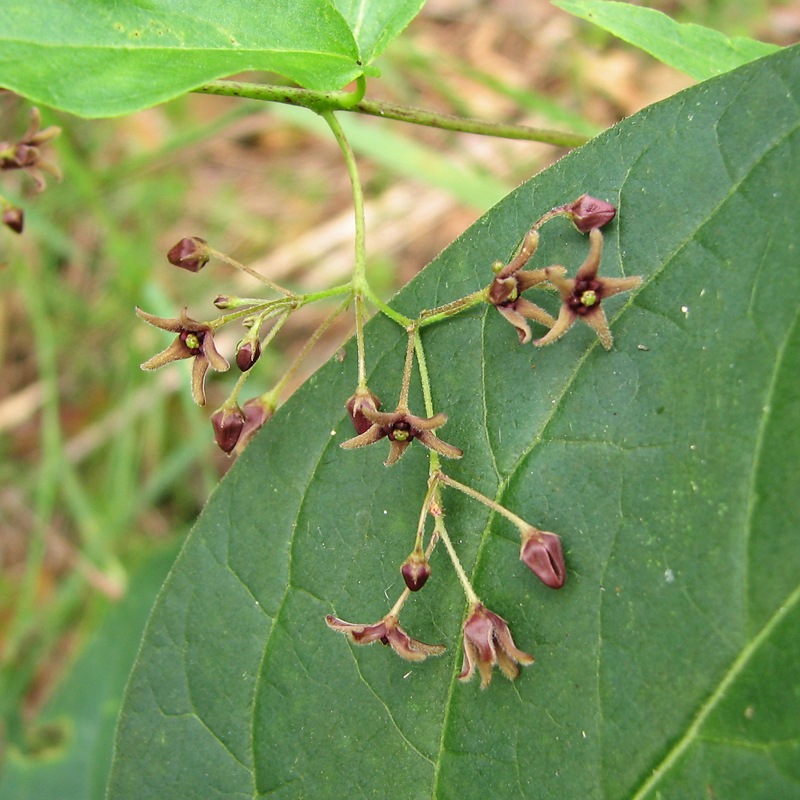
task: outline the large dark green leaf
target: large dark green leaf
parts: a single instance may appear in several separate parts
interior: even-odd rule
[[[585,191],[616,202],[620,211],[606,238],[604,273],[644,275],[639,293],[607,302],[617,342],[607,354],[582,324],[545,351],[518,345],[515,331],[492,309],[478,309],[424,332],[437,408],[451,414],[441,436],[468,451],[449,471],[564,539],[569,576],[562,591],[547,590],[518,560],[517,531],[466,497],[446,492],[449,528],[484,601],[511,624],[517,643],[537,657],[513,685],[499,675],[487,691],[457,682],[464,601],[443,551],[434,553],[432,579],[404,612],[403,625],[422,640],[447,644],[447,654],[413,666],[378,645],[356,648],[323,625],[326,612],[360,623],[379,619],[400,591],[399,563],[409,551],[425,487],[426,453],[416,445],[389,471],[382,466],[386,443],[349,453],[337,445],[352,433],[341,406],[355,386],[355,353],[327,365],[273,419],[218,488],[193,532],[153,613],[120,716],[110,798],[485,798],[707,798],[800,798],[800,547],[800,385],[800,269],[800,171],[800,49],[791,49],[698,86],[622,123],[511,194],[448,249],[395,300],[405,313],[454,299],[489,282],[491,261],[507,256],[535,217]],[[369,326],[370,385],[390,407],[398,387],[406,335],[383,318]],[[559,221],[547,225],[535,264],[582,262],[587,239]]]
[[[414,17],[425,0],[264,0],[194,0],[190,5],[181,0],[111,3],[106,0],[43,0],[35,3],[0,3],[0,85],[47,105],[87,117],[114,116],[145,108],[187,92],[210,80],[246,70],[266,70],[279,73],[312,90],[337,90],[356,77]]]

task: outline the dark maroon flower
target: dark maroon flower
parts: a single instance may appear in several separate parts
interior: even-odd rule
[[[518,664],[527,665],[533,663],[534,658],[516,647],[507,624],[501,617],[485,608],[482,604],[476,603],[472,607],[463,629],[464,660],[462,670],[458,677],[461,681],[468,681],[472,676],[477,666],[481,676],[481,688],[485,688],[491,683],[493,666],[497,664],[508,679],[513,680],[520,674]]]
[[[216,442],[224,452],[230,454],[238,442],[245,423],[245,417],[241,408],[235,402],[231,404],[225,404],[212,414],[211,420]]]
[[[353,425],[358,435],[363,434],[374,424],[364,416],[363,409],[367,408],[372,411],[379,411],[381,404],[379,398],[375,395],[366,387],[357,387],[355,394],[349,398],[345,406],[350,416]]]
[[[523,533],[520,558],[534,573],[543,583],[552,588],[560,588],[565,584],[566,575],[562,547],[560,539],[556,534],[540,530],[532,526]]]
[[[30,111],[30,126],[20,141],[16,143],[0,142],[0,170],[24,169],[33,179],[39,192],[47,186],[45,180],[41,173],[41,169],[51,174],[60,181],[61,173],[58,167],[54,163],[43,156],[40,150],[41,145],[45,144],[59,135],[62,130],[57,126],[50,126],[40,131],[41,118],[38,108],[32,107]]]
[[[188,237],[181,240],[171,248],[167,256],[170,263],[174,265],[192,272],[197,272],[208,263],[210,257],[207,251],[206,244],[206,240],[198,237]]]
[[[462,458],[463,451],[440,440],[433,431],[445,424],[448,415],[438,414],[430,418],[422,418],[411,414],[405,409],[400,407],[394,412],[386,413],[373,410],[363,403],[359,410],[364,417],[372,423],[367,430],[355,437],[344,442],[340,446],[346,449],[352,449],[370,445],[388,436],[391,443],[389,455],[384,464],[388,466],[396,463],[413,439],[417,439],[426,447],[450,458]]]
[[[137,307],[136,312],[143,320],[156,327],[179,334],[170,346],[141,365],[141,369],[154,370],[174,361],[189,358],[195,358],[192,374],[192,392],[195,402],[199,405],[205,405],[204,380],[209,366],[218,371],[226,371],[230,366],[226,359],[216,350],[213,337],[213,330],[210,324],[196,321],[188,317],[186,307],[181,313],[180,317],[176,319],[161,318],[147,313]]]
[[[24,214],[23,210],[17,207],[9,205],[5,207],[2,213],[2,223],[18,234],[22,233],[24,225]]]
[[[496,276],[489,288],[487,302],[495,306],[500,313],[516,328],[519,336],[520,344],[524,344],[531,340],[532,336],[527,320],[534,320],[548,327],[552,327],[556,321],[552,316],[538,306],[520,295],[531,287],[547,282],[548,277],[543,269],[529,271],[521,270],[538,247],[539,233],[532,229],[526,236],[521,247],[513,259],[505,266],[500,262],[496,262]]]
[[[602,253],[603,235],[599,229],[592,229],[590,233],[590,250],[589,254],[577,273],[575,279],[564,278],[561,272],[562,267],[550,267],[544,268],[548,278],[556,287],[561,295],[562,303],[556,323],[546,335],[533,342],[538,346],[549,344],[557,340],[580,318],[596,331],[604,348],[610,350],[613,343],[613,338],[601,305],[603,299],[621,292],[630,290],[640,285],[642,280],[640,277],[616,278],[601,278],[597,275]]]
[[[413,592],[419,591],[427,581],[431,574],[431,568],[427,559],[422,551],[413,551],[401,566],[401,573],[406,584],[409,590]]]
[[[377,623],[366,625],[356,624],[345,622],[331,615],[326,615],[326,622],[330,628],[347,635],[350,640],[357,644],[367,644],[378,641],[385,645],[391,646],[394,651],[404,659],[412,661],[423,661],[430,655],[438,655],[445,651],[444,645],[430,645],[410,637],[399,625],[397,616],[390,613]]]

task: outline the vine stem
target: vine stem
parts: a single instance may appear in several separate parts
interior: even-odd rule
[[[224,80],[215,80],[195,89],[199,93],[241,97],[305,107],[323,114],[338,110],[364,114],[447,130],[512,139],[535,141],[565,147],[577,147],[587,142],[589,137],[579,134],[538,128],[510,123],[498,123],[482,120],[432,112],[392,103],[358,98],[358,92],[320,92],[298,88]]]

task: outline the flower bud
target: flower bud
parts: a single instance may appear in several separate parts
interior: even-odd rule
[[[24,220],[24,214],[22,209],[12,206],[7,206],[2,213],[2,223],[18,234],[21,234],[23,230]]]
[[[218,295],[212,303],[219,309],[224,310],[237,307],[239,305],[238,298],[226,295]]]
[[[233,450],[240,438],[245,422],[245,415],[236,403],[223,405],[211,416],[211,420],[216,442],[223,451],[228,454]]]
[[[564,207],[564,212],[580,232],[586,233],[593,229],[600,228],[612,220],[616,214],[616,207],[610,203],[592,197],[587,194],[583,194],[572,203]]]
[[[261,348],[260,341],[257,337],[255,340],[243,340],[237,349],[236,356],[236,361],[237,365],[242,372],[246,372],[251,368],[259,358],[261,354]]]
[[[413,551],[401,566],[401,573],[408,588],[413,592],[419,591],[427,581],[431,573],[430,565],[422,552]]]
[[[546,586],[553,588],[560,588],[564,585],[566,576],[562,547],[560,539],[556,534],[532,528],[524,532],[520,553],[520,558]]]
[[[380,400],[365,387],[358,387],[355,394],[348,400],[345,406],[349,414],[354,427],[358,435],[365,433],[371,427],[373,423],[364,416],[362,409],[366,407],[371,411],[376,411],[380,409]]]
[[[187,237],[178,242],[169,252],[167,257],[170,263],[174,265],[193,272],[198,272],[210,260],[205,245],[207,244],[204,239],[197,237]]]

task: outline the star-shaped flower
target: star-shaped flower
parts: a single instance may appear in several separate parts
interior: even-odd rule
[[[218,371],[225,371],[229,369],[229,363],[216,349],[213,338],[213,330],[210,324],[196,321],[188,317],[185,307],[178,318],[174,319],[161,318],[147,313],[137,307],[135,312],[146,322],[160,329],[170,331],[179,334],[170,346],[141,365],[141,369],[154,370],[174,361],[189,358],[195,358],[192,373],[192,392],[195,402],[199,405],[205,405],[204,380],[209,366]]]
[[[36,185],[37,191],[43,190],[47,184],[41,173],[42,169],[61,180],[61,171],[55,163],[46,158],[41,154],[40,147],[58,136],[61,132],[61,128],[52,125],[40,131],[41,117],[38,108],[34,107],[30,109],[30,126],[20,141],[15,143],[0,142],[0,170],[23,169],[32,177]]]
[[[520,295],[531,287],[547,282],[549,278],[544,269],[528,271],[522,269],[535,251],[538,244],[539,236],[537,231],[530,230],[515,257],[504,267],[500,261],[496,262],[496,276],[489,288],[487,299],[517,330],[521,344],[525,344],[533,338],[526,319],[531,319],[551,328],[557,322],[552,316],[538,306]]]
[[[326,615],[326,622],[330,628],[345,634],[356,644],[368,644],[379,640],[385,645],[390,645],[395,652],[403,658],[410,661],[424,661],[428,656],[441,654],[446,648],[442,645],[431,645],[412,638],[399,626],[398,616],[391,613],[377,623],[364,625],[345,622],[331,615]]]
[[[590,252],[574,279],[563,278],[563,268],[555,266],[544,268],[547,277],[556,287],[561,295],[562,303],[557,321],[547,334],[533,343],[538,346],[549,344],[557,340],[580,318],[596,331],[604,348],[610,351],[613,340],[604,311],[601,306],[602,300],[615,294],[635,288],[641,284],[642,279],[638,277],[618,278],[600,278],[597,274],[602,254],[603,236],[599,229],[590,230]]]
[[[463,627],[464,660],[462,670],[458,677],[461,681],[468,681],[472,676],[477,666],[481,676],[481,688],[485,688],[491,683],[493,666],[497,664],[506,677],[513,681],[519,674],[518,664],[527,665],[533,663],[534,658],[516,647],[507,624],[501,617],[485,608],[481,603],[475,603]]]
[[[433,431],[445,424],[448,415],[441,413],[429,418],[423,418],[413,415],[404,406],[398,406],[396,411],[389,413],[377,411],[365,403],[360,406],[359,411],[371,424],[367,430],[355,437],[340,444],[341,448],[352,449],[370,445],[388,436],[391,442],[389,456],[384,463],[387,467],[397,462],[413,439],[417,439],[426,447],[448,458],[462,458],[463,451],[440,440]]]

